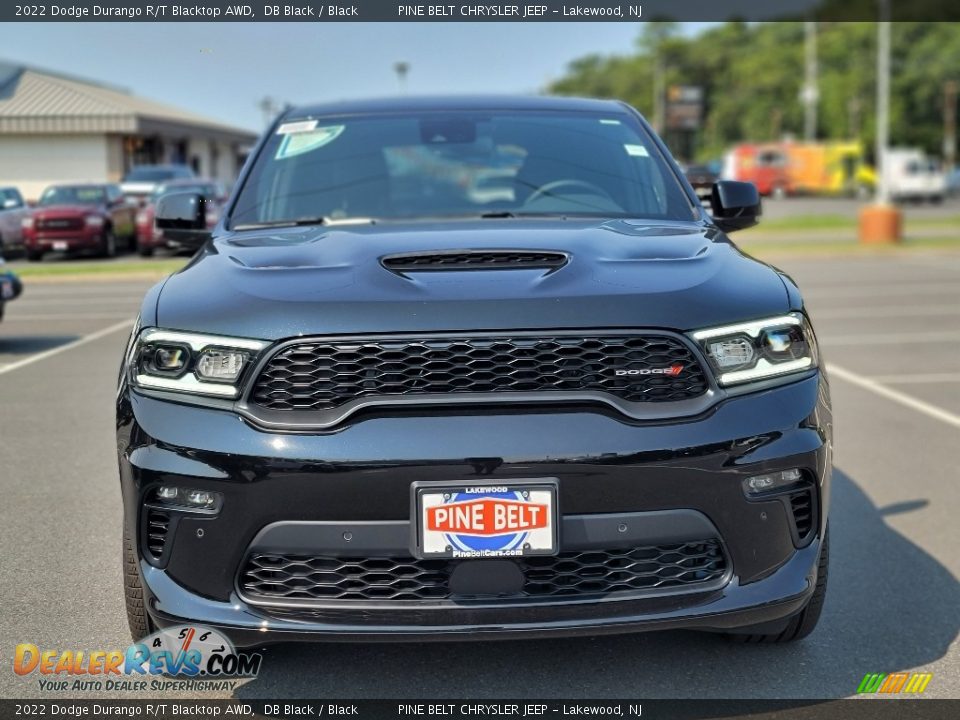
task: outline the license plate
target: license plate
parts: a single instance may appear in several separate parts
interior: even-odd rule
[[[56,251],[64,251],[68,250],[68,243],[64,241],[53,241],[53,249]]]
[[[0,282],[0,298],[5,300],[13,297],[13,285],[12,281],[6,280]]]
[[[420,558],[454,558],[459,559],[521,557],[533,555],[556,555],[558,550],[557,480],[539,480],[451,485],[424,483],[413,483],[416,537],[414,550]]]

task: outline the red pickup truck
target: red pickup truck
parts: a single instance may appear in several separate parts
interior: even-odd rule
[[[28,260],[39,262],[47,252],[59,251],[72,253],[90,251],[109,257],[115,255],[120,242],[128,249],[134,246],[136,231],[135,221],[136,207],[124,198],[119,186],[111,184],[54,185],[44,191],[35,210],[23,220],[24,243]]]

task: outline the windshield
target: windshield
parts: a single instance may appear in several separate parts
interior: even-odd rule
[[[639,124],[627,115],[611,114],[504,111],[311,119],[283,122],[262,148],[232,211],[232,225],[240,226],[318,218],[335,219],[363,218],[394,219],[490,215],[572,215],[693,220],[696,212],[664,158]]]
[[[77,186],[61,186],[48,188],[39,199],[39,205],[44,206],[67,204],[98,205],[105,202],[105,190],[101,187]]]
[[[136,167],[129,171],[124,178],[124,181],[158,182],[175,178],[189,177],[190,172],[185,168],[158,167],[152,166]]]

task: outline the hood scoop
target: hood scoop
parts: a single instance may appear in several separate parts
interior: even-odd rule
[[[541,269],[553,270],[561,267],[567,263],[569,257],[564,253],[555,251],[494,249],[488,250],[472,249],[449,251],[431,251],[388,255],[381,258],[381,264],[388,270],[399,273],[433,271],[490,270],[518,270]]]

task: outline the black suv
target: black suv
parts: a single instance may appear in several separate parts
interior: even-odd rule
[[[817,623],[825,593],[832,420],[827,381],[799,291],[787,275],[740,252],[725,233],[755,224],[761,203],[753,185],[719,181],[712,190],[712,217],[706,214],[667,149],[636,111],[616,101],[483,97],[348,102],[289,110],[256,147],[217,226],[207,230],[206,199],[188,192],[164,197],[157,208],[157,228],[200,247],[193,261],[148,292],[124,359],[117,404],[117,434],[125,516],[125,560],[128,613],[134,636],[186,621],[221,629],[240,646],[291,639],[466,639],[697,628],[757,641],[788,641],[807,635]]]

